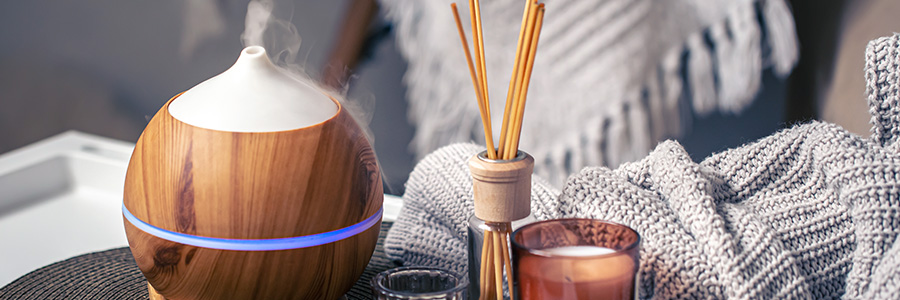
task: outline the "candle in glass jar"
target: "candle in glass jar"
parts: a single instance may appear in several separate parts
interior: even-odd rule
[[[636,278],[639,267],[639,254],[640,236],[636,231],[626,226],[594,219],[557,219],[533,223],[516,230],[511,240],[513,246],[514,284],[517,299],[635,299],[637,295],[636,286]]]
[[[614,250],[608,248],[592,246],[567,246],[555,248],[543,249],[535,252],[548,254],[553,257],[526,256],[521,258],[518,264],[519,280],[520,299],[635,299],[635,263],[633,258],[625,253],[613,254]]]

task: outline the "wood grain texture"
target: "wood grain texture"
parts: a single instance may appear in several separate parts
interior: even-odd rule
[[[377,241],[381,223],[358,235],[332,243],[314,247],[275,251],[238,251],[218,250],[184,245],[155,237],[138,229],[126,221],[126,232],[136,263],[155,290],[169,300],[192,299],[337,299],[349,290],[365,269]]]
[[[150,121],[137,143],[126,174],[124,204],[133,215],[150,224],[170,231],[217,238],[258,239],[304,236],[343,228],[360,222],[376,213],[382,207],[383,195],[381,176],[373,151],[362,131],[340,105],[336,115],[323,123],[295,130],[259,133],[235,133],[199,128],[174,119],[167,111],[175,96]],[[376,243],[379,225],[356,236],[322,246],[291,250],[251,252],[214,250],[183,245],[156,238],[126,223],[126,231],[133,254],[144,275],[159,293],[169,299],[334,299],[346,292],[364,269]]]
[[[531,182],[534,160],[532,156],[520,151],[525,156],[521,159],[507,160],[491,160],[480,158],[478,154],[469,159],[468,164],[473,180],[474,202],[475,217],[488,222],[510,222],[527,217],[530,213],[530,202]]]
[[[148,292],[149,300],[167,300],[164,296],[160,295],[153,287],[151,284],[147,283]]]

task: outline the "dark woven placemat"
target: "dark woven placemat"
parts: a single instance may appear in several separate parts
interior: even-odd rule
[[[0,288],[0,299],[148,299],[146,281],[135,263],[129,248],[125,247],[85,254],[54,263],[31,272]],[[349,299],[372,299],[369,283],[374,274],[397,266],[384,255],[383,241],[392,224],[386,221],[382,226],[375,252],[362,276],[345,296]]]

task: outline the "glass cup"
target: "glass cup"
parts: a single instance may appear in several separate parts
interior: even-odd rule
[[[466,299],[466,293],[467,283],[464,278],[452,272],[438,268],[426,267],[399,267],[379,273],[372,279],[371,284],[375,299],[443,299],[462,300]]]
[[[519,299],[637,299],[640,237],[636,231],[623,225],[591,219],[559,219],[532,223],[515,231],[512,236],[515,296]]]

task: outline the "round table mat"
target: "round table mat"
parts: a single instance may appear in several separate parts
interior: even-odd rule
[[[147,283],[137,266],[128,246],[109,250],[85,254],[54,263],[31,272],[0,288],[0,299],[124,299],[148,299]],[[345,295],[347,299],[373,299],[369,282],[374,275],[388,269],[398,266],[386,257],[383,246],[384,239],[392,223],[383,222],[374,254],[363,274],[349,292]]]

